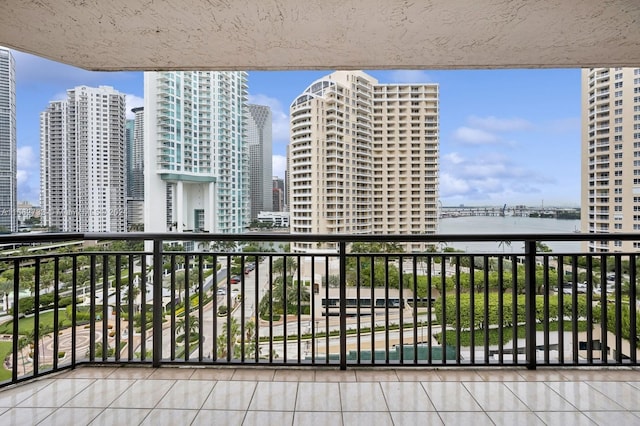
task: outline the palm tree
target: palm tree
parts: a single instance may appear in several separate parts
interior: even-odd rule
[[[29,345],[32,341],[30,340],[28,336],[19,336],[18,343],[18,349],[20,353],[23,367],[23,373],[26,374],[26,367],[24,357],[23,349]]]
[[[2,295],[3,303],[2,310],[6,312],[8,311],[9,294],[13,289],[13,282],[0,274],[0,295]]]
[[[511,247],[511,241],[506,241],[502,240],[504,241],[500,241],[498,245],[498,248],[502,247],[503,253],[505,252],[505,248],[506,246]]]
[[[232,317],[229,323],[224,323],[221,334],[216,338],[217,344],[217,354],[218,358],[223,358],[228,355],[227,340],[227,336],[230,335],[231,343],[232,347],[231,349],[234,357],[236,357],[236,343],[240,334],[240,327],[236,318]]]
[[[53,328],[51,326],[43,324],[40,324],[39,327],[39,334],[38,332],[42,345],[42,358],[44,359],[46,355],[45,353],[45,349],[44,338],[47,337],[51,337],[51,333],[53,332]]]
[[[186,326],[186,315],[177,320],[176,325],[176,336],[184,336],[185,345],[187,345]],[[194,335],[199,336],[199,321],[197,317],[193,316],[189,316],[189,336]],[[191,340],[189,337],[189,341]]]

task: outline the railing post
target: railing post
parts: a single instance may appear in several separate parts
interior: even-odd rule
[[[525,243],[525,314],[526,322],[525,326],[526,340],[526,361],[527,369],[532,370],[536,369],[536,291],[535,287],[536,259],[536,241],[528,239]]]
[[[154,239],[153,242],[153,347],[152,364],[154,368],[159,367],[162,356],[162,264],[162,239]],[[146,270],[141,272],[146,275]]]
[[[339,241],[339,258],[340,280],[340,304],[339,308],[340,312],[340,370],[346,370],[347,353],[346,312],[346,241]],[[325,332],[329,333],[329,329]]]

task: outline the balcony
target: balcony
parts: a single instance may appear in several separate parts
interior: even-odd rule
[[[2,236],[0,243],[26,245],[0,257],[7,312],[0,319],[0,346],[4,360],[0,388],[27,381],[27,385],[0,390],[0,407],[42,407],[47,414],[75,399],[79,403],[102,389],[100,405],[76,405],[111,409],[136,407],[153,416],[171,408],[171,392],[197,385],[208,389],[180,408],[193,409],[193,417],[205,410],[238,410],[249,417],[281,405],[288,415],[306,415],[304,395],[318,385],[326,398],[348,398],[336,410],[345,420],[369,405],[356,397],[360,391],[387,403],[374,405],[395,419],[396,411],[446,416],[477,410],[492,418],[494,400],[487,397],[496,392],[520,402],[523,416],[548,410],[536,404],[552,404],[555,410],[590,416],[589,410],[631,410],[617,394],[629,395],[640,388],[638,365],[637,299],[636,286],[637,253],[563,253],[535,252],[539,241],[602,241],[613,236],[589,234],[434,236],[241,235],[124,233],[120,234],[37,234]],[[443,242],[464,241],[500,241],[523,249],[515,253],[472,253],[437,251]],[[339,248],[309,253],[274,252],[257,248],[245,252],[233,249],[241,242],[274,241],[284,247],[292,240]],[[354,251],[350,247],[355,243],[385,243],[394,248],[405,242],[425,244],[437,250],[419,253]],[[248,393],[241,401],[214,398],[216,387]],[[416,410],[397,408],[415,398],[431,402]],[[266,401],[262,387],[284,398]],[[615,240],[637,240],[637,234],[616,234]],[[438,399],[451,390],[465,395],[459,398]],[[559,393],[554,400],[533,398],[531,393],[542,395]],[[281,393],[282,381],[299,382]],[[602,369],[576,372],[578,367],[598,367]],[[195,251],[178,250],[177,241]],[[397,400],[393,390],[409,396]],[[51,391],[62,396],[45,400]]]

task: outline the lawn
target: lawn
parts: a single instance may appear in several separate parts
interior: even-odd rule
[[[19,319],[18,330],[18,334],[23,335],[27,335],[33,333],[34,323],[34,316]],[[53,330],[54,311],[42,312],[39,317],[40,325],[50,330]],[[62,323],[60,328],[66,328],[71,326],[71,320],[67,318],[66,310],[62,309],[59,312],[58,320]],[[9,321],[0,325],[0,334],[13,334],[13,321]]]
[[[4,361],[8,355],[12,352],[12,342],[0,342],[0,362],[2,362],[0,369],[0,382],[6,381],[11,379],[11,371],[4,368]]]

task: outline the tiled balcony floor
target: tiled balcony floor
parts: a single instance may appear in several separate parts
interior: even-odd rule
[[[153,368],[127,367],[81,367],[73,370],[0,390],[0,425],[137,425],[324,425],[458,425],[462,424],[485,425],[625,425],[640,424],[640,369],[541,369],[534,371],[515,369],[428,369],[424,370],[392,369],[353,369],[345,371],[313,369]]]

